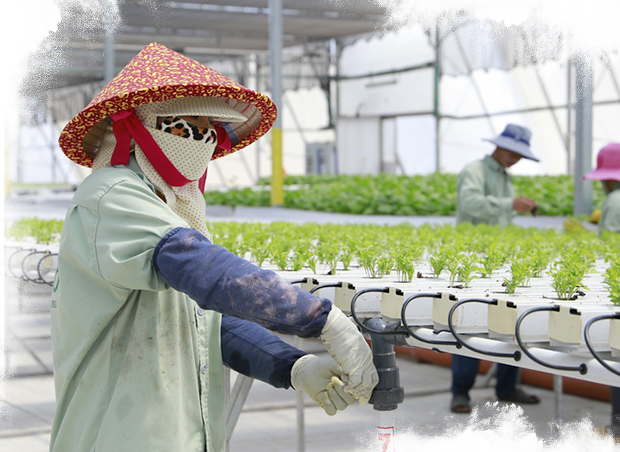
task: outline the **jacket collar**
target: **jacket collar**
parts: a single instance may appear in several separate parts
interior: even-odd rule
[[[506,173],[506,171],[504,167],[495,159],[492,156],[488,155],[486,156],[485,156],[483,160],[484,164],[494,171],[499,172]]]

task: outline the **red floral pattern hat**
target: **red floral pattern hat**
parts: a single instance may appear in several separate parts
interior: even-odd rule
[[[272,127],[277,115],[277,109],[272,100],[263,94],[250,90],[216,71],[177,52],[173,51],[158,43],[151,43],[132,59],[114,79],[76,116],[67,124],[61,133],[59,140],[60,147],[68,158],[82,166],[91,167],[93,162],[92,152],[87,152],[84,147],[84,138],[93,127],[113,115],[117,116],[120,112],[132,112],[134,107],[149,103],[189,97],[217,97],[224,98],[227,104],[247,118],[245,122],[231,122],[220,124],[229,136],[225,146],[216,148],[212,160],[237,151],[252,143],[262,136]]]

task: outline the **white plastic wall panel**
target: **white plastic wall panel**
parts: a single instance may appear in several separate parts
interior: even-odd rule
[[[518,67],[510,71],[495,70],[475,70],[468,76],[442,76],[439,88],[441,122],[439,171],[457,173],[468,163],[493,151],[493,145],[481,143],[481,139],[498,135],[509,121],[527,126],[533,131],[532,148],[542,163],[520,162],[510,171],[514,174],[565,174],[568,168],[564,142],[567,132],[567,114],[563,106],[567,105],[568,90],[568,74],[566,61],[550,61],[536,66]],[[407,78],[407,72],[355,80],[345,80],[338,83],[340,108],[339,117],[392,116],[408,114],[403,105],[411,104],[420,111],[432,112],[434,89],[433,71],[429,68],[429,76],[415,82]],[[431,62],[435,56],[423,33],[406,35],[390,32],[379,38],[359,42],[344,49],[339,65],[340,75],[350,76],[396,70],[418,63]],[[612,141],[620,141],[620,130],[616,126],[620,121],[620,104],[595,105],[593,109],[593,160],[598,149]],[[594,102],[618,101],[619,93],[611,72],[597,59],[594,64]],[[610,53],[608,62],[616,73],[620,73],[620,57]],[[511,113],[504,112],[550,107],[558,107],[552,110]],[[476,120],[465,119],[453,120],[449,116],[465,118],[472,115],[482,115]],[[485,114],[504,113],[488,119]]]
[[[378,174],[380,169],[380,122],[379,118],[359,118],[355,120],[351,119],[340,119],[337,124],[337,146],[336,153],[337,155],[339,174]]]
[[[393,116],[420,113],[429,113],[433,111],[434,96],[433,92],[434,68],[427,68],[394,74],[389,74],[339,81],[340,116],[346,118],[376,116]],[[431,89],[423,90],[419,87],[430,87]]]
[[[421,175],[432,174],[438,170],[437,162],[436,143],[436,120],[434,116],[430,115],[416,115],[414,116],[400,116],[395,119],[396,150],[401,167],[403,173],[407,175]]]

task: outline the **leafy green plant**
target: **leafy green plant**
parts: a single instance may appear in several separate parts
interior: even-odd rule
[[[552,248],[543,246],[541,247],[534,248],[530,251],[529,260],[531,267],[532,273],[532,277],[541,277],[543,273],[554,259],[556,253]]]
[[[340,260],[340,248],[338,244],[333,242],[319,242],[316,251],[319,262],[325,264],[328,268],[331,275],[335,274],[337,265]]]
[[[617,305],[620,305],[620,266],[618,263],[614,263],[605,271],[603,275],[604,279],[604,283],[608,288],[610,301]]]
[[[270,258],[271,254],[268,246],[266,241],[261,240],[261,237],[254,237],[247,240],[248,248],[252,260],[256,265],[260,267]]]
[[[346,242],[342,242],[340,250],[340,260],[342,264],[345,271],[349,269],[352,260],[354,256],[354,247]],[[350,237],[348,241],[351,241]]]
[[[312,253],[310,253],[306,258],[305,264],[310,268],[314,274],[317,274],[317,266],[319,262],[319,260],[316,254]]]
[[[463,256],[461,253],[453,253],[447,261],[446,265],[446,269],[449,273],[449,282],[450,286],[454,286],[454,284],[457,278],[458,274],[459,267],[460,267]]]
[[[440,275],[443,270],[447,268],[448,265],[451,261],[455,253],[454,249],[450,246],[445,246],[440,248],[430,256],[429,262],[433,270],[433,275],[436,279]]]
[[[552,285],[559,299],[566,300],[571,299],[579,287],[588,288],[583,285],[583,278],[593,267],[592,261],[590,257],[575,251],[566,251],[559,261],[554,262],[551,266],[549,273],[553,280]]]
[[[458,269],[458,280],[464,283],[464,287],[468,287],[471,281],[476,278],[475,273],[481,270],[478,261],[478,256],[474,254],[463,254]]]
[[[407,215],[454,215],[456,210],[456,185],[457,175],[437,173],[425,176],[410,176],[382,174],[377,176],[365,175],[326,175],[286,176],[284,180],[285,187],[285,207],[307,210],[362,214]],[[527,196],[537,201],[539,214],[569,216],[572,212],[573,180],[572,176],[514,176],[513,182],[517,196]],[[205,201],[209,204],[260,206],[270,206],[269,180],[262,180],[258,187],[217,191],[210,190],[205,193]],[[599,207],[604,199],[604,193],[600,190],[594,190],[594,206]]]
[[[267,244],[267,248],[269,252],[269,259],[279,270],[284,271],[288,269],[289,265],[291,248],[287,241],[277,240],[274,238]]]
[[[491,273],[504,265],[508,257],[508,250],[506,245],[501,243],[496,242],[490,246],[485,256],[479,260],[480,265],[479,270],[483,278],[489,277]]]
[[[307,240],[303,240],[299,239],[293,246],[290,255],[290,263],[292,271],[300,271],[304,266],[310,257],[314,255],[314,252]],[[316,274],[316,270],[314,273]]]
[[[365,270],[366,274],[369,278],[381,278],[384,276],[389,275],[395,262],[388,252],[377,246],[370,246],[370,247],[357,249],[357,260],[361,267]]]
[[[531,270],[527,259],[514,259],[511,264],[510,268],[511,274],[511,278],[504,278],[504,282],[506,289],[506,293],[510,294],[514,293],[517,287],[527,285],[528,281],[531,276]]]
[[[37,243],[44,244],[48,244],[53,241],[59,241],[63,225],[63,221],[57,220],[46,220],[35,217],[29,217],[27,218],[21,218],[13,223],[7,231],[6,234],[8,237],[12,237],[18,240],[23,240],[28,237],[32,237]]]
[[[403,248],[394,253],[394,258],[395,268],[397,273],[398,281],[403,282],[411,282],[413,278],[415,270],[415,251]]]

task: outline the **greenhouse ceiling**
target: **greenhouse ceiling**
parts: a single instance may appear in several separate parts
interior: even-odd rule
[[[66,87],[102,79],[103,75],[106,30],[114,29],[115,69],[119,70],[148,43],[157,42],[204,63],[216,59],[243,59],[252,54],[267,54],[269,47],[269,0],[185,0],[181,2],[157,0],[101,0],[97,2],[59,2],[62,19],[56,32],[52,33],[30,63],[30,73],[25,87],[35,86],[39,89]],[[297,0],[283,0],[283,44],[285,48],[334,38],[339,39],[373,32],[386,22],[386,10],[371,1]],[[106,15],[110,19],[111,27],[106,25]]]

